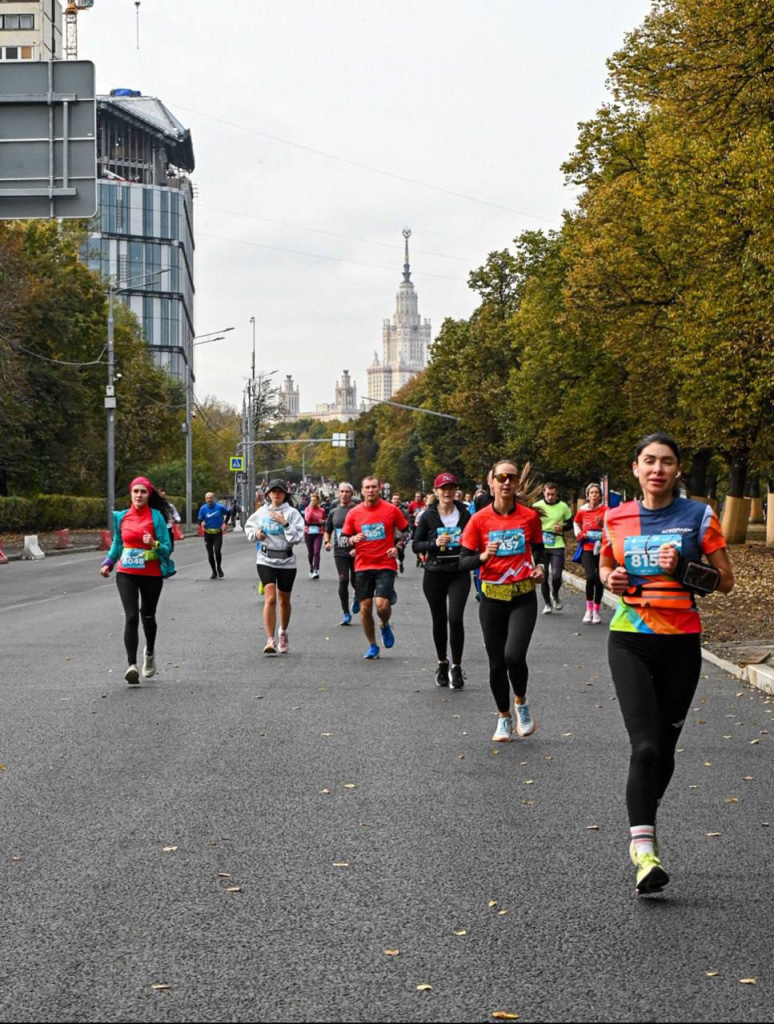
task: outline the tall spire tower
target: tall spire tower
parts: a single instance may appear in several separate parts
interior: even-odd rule
[[[412,233],[409,227],[403,229],[404,251],[403,277],[398,289],[395,315],[383,322],[383,351],[381,360],[375,352],[374,361],[368,370],[368,398],[380,400],[388,399],[426,366],[428,348],[431,342],[431,325],[429,320],[422,321],[418,312],[418,297],[411,279],[409,252],[409,239]]]

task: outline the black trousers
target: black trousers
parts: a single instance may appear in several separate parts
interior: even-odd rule
[[[608,643],[608,657],[616,693],[631,743],[631,754],[626,796],[630,826],[655,824],[658,801],[663,797],[674,771],[674,752],[687,714],[691,706],[701,672],[701,634],[659,635],[610,631]]]
[[[116,575],[116,582],[125,613],[125,624],[124,641],[129,665],[135,665],[137,661],[137,652],[139,640],[139,622],[141,617],[148,652],[154,653],[157,628],[155,615],[163,584],[163,578],[159,576],[146,576],[118,571]]]
[[[581,563],[586,579],[586,600],[591,601],[596,604],[601,604],[603,591],[603,587],[599,575],[599,566],[600,558],[599,554],[595,554],[591,551],[584,550],[581,559]]]
[[[544,579],[541,585],[541,593],[544,603],[548,604],[550,600],[549,581],[549,567],[550,565],[551,590],[556,600],[562,584],[562,578],[565,561],[565,548],[553,549],[545,547],[541,560],[544,570]]]
[[[490,686],[499,711],[506,714],[510,711],[510,688],[520,699],[526,695],[529,673],[526,656],[538,613],[536,592],[532,591],[508,602],[491,599],[482,594],[479,606],[479,616],[490,667]]]
[[[349,613],[349,588],[350,584],[355,592],[355,579],[354,558],[349,555],[342,555],[336,554],[334,549],[334,560],[339,580],[338,593],[343,613]]]
[[[434,643],[439,662],[447,660],[447,644],[450,640],[452,664],[461,665],[464,646],[464,612],[471,585],[471,572],[435,572],[426,568],[423,577],[423,591],[431,611]]]
[[[221,568],[221,555],[223,539],[222,533],[218,532],[217,534],[205,533],[204,536],[208,559],[213,573]]]

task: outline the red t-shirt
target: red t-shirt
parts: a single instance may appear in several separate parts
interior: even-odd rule
[[[581,536],[591,533],[589,540],[584,536],[582,542],[584,551],[593,551],[596,542],[601,541],[605,514],[608,510],[607,505],[601,504],[592,509],[579,509],[574,518],[574,522],[580,526]]]
[[[138,511],[132,506],[123,518],[120,525],[123,549],[115,571],[148,576],[161,576],[161,568],[158,559],[148,560],[143,553],[153,549],[153,541],[150,545],[143,543],[143,534],[149,533],[155,541],[155,534],[150,506]]]
[[[535,566],[532,554],[531,543],[543,544],[541,518],[536,510],[517,503],[513,512],[508,515],[499,514],[492,503],[474,514],[464,530],[461,539],[462,547],[482,553],[490,541],[500,540],[498,553],[479,566],[480,580],[495,583],[511,583],[528,578]]]
[[[305,510],[304,514],[305,526],[305,534],[322,534],[323,530],[322,528],[326,520],[327,516],[325,510],[320,506],[313,508],[310,504]],[[315,528],[310,531],[310,526]]]
[[[342,535],[349,537],[362,533],[366,536],[355,546],[355,571],[380,570],[384,569],[397,571],[397,560],[386,553],[395,545],[395,529],[402,531],[407,530],[408,524],[400,509],[381,498],[374,506],[370,507],[364,502],[356,506],[348,513],[342,529]]]

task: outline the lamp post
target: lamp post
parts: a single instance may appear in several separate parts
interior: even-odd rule
[[[108,284],[109,297],[107,335],[107,380],[104,404],[107,414],[107,518],[108,530],[112,532],[113,526],[113,514],[115,506],[115,415],[116,407],[115,384],[114,321],[114,295],[127,290],[134,282],[141,281],[145,283],[171,271],[171,267],[131,278],[119,285],[111,280]]]
[[[189,531],[193,529],[192,508],[193,501],[192,494],[192,471],[193,467],[192,428],[193,385],[195,381],[193,370],[193,352],[190,361],[186,358],[186,421],[185,425],[186,441],[186,526]],[[233,327],[229,327],[219,331],[215,331],[193,337],[192,348],[197,346],[222,340],[225,334],[236,329]]]
[[[250,322],[252,329],[252,353],[251,372],[248,393],[248,422],[247,477],[247,500],[245,504],[245,511],[248,516],[252,514],[255,509],[255,466],[254,447],[255,383],[256,320],[252,315]]]

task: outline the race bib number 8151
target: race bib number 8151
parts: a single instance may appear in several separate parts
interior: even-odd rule
[[[661,547],[665,544],[673,545],[680,554],[682,550],[682,536],[673,534],[656,534],[647,536],[629,536],[625,537],[624,554],[624,565],[627,571],[635,575],[657,575],[664,572],[658,566],[658,558]]]

